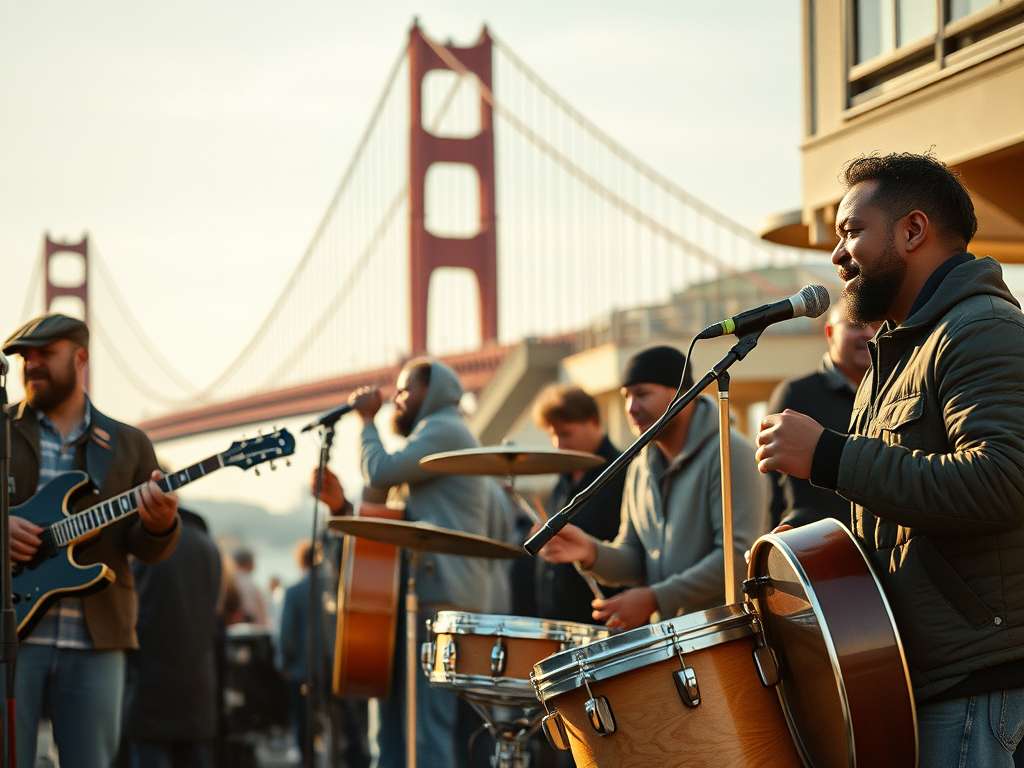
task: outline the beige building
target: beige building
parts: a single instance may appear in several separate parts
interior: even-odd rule
[[[774,242],[831,250],[835,243],[834,214],[843,192],[836,176],[846,161],[866,153],[898,151],[924,152],[933,147],[938,157],[958,170],[974,196],[980,228],[971,249],[977,255],[990,255],[1005,262],[1024,262],[1024,0],[803,0],[804,82],[803,200],[801,210],[778,214],[761,223],[761,237]]]

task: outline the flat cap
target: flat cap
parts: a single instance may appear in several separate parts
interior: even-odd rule
[[[50,313],[29,321],[8,337],[4,343],[2,351],[6,354],[19,353],[23,347],[38,347],[45,346],[61,339],[67,339],[87,348],[89,343],[89,331],[87,325],[82,320],[59,313]]]

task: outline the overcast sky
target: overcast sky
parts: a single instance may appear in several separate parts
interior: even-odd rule
[[[44,232],[76,241],[86,230],[137,317],[170,361],[199,385],[211,380],[248,340],[295,266],[329,202],[416,15],[428,35],[462,44],[475,41],[484,23],[583,114],[677,184],[750,227],[765,215],[799,207],[800,75],[798,0],[666,0],[646,2],[491,2],[460,0],[353,2],[346,0],[217,0],[141,3],[128,0],[0,0],[0,332],[4,337],[21,322],[27,287]],[[116,403],[97,403],[118,416]]]

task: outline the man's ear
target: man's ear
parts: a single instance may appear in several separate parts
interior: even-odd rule
[[[905,237],[905,249],[908,253],[917,250],[925,241],[930,231],[930,222],[926,214],[916,209],[908,214],[903,220],[904,226],[902,231]]]
[[[88,349],[84,347],[79,347],[75,352],[75,361],[76,369],[83,369],[88,362],[89,354]]]

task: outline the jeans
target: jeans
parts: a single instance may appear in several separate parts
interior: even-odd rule
[[[210,743],[199,741],[163,741],[129,740],[128,745],[130,768],[213,768],[212,750]]]
[[[49,714],[62,768],[109,768],[117,752],[120,733],[122,700],[124,684],[124,653],[120,651],[74,650],[25,643],[20,646],[15,676],[17,757],[18,765],[32,767],[35,761],[38,727],[44,708]]]
[[[1014,689],[929,704],[920,705],[917,711],[920,757],[919,768],[1013,768],[1013,751],[1024,734],[1024,689]]]
[[[418,768],[451,768],[455,764],[453,737],[455,730],[458,699],[453,692],[430,687],[426,675],[417,667],[416,755]],[[377,739],[380,754],[377,768],[403,768],[406,764],[406,695],[406,663],[405,613],[400,611],[390,694],[387,700],[380,702],[380,724]],[[419,665],[420,646],[426,639],[425,620],[434,612],[421,610],[418,619],[416,658]]]

